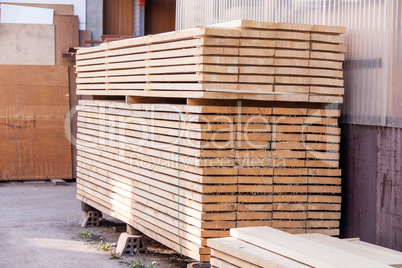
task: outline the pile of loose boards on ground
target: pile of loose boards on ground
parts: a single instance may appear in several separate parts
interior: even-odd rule
[[[239,21],[232,28],[206,27],[107,43],[95,48],[81,49],[77,52],[77,94],[93,94],[94,99],[80,102],[78,117],[78,132],[77,197],[82,201],[133,226],[149,236],[189,257],[203,261],[209,261],[210,250],[207,246],[207,238],[228,237],[230,228],[254,226],[271,226],[292,233],[321,233],[338,236],[339,232],[341,182],[339,164],[340,130],[338,126],[339,109],[328,109],[327,103],[342,102],[342,89],[343,28],[323,26]],[[119,101],[120,96],[125,96],[125,101]]]
[[[79,31],[79,25],[78,16],[74,16],[73,5],[43,4],[1,4],[0,41],[0,146],[2,153],[0,157],[0,181],[21,180],[72,179],[72,172],[71,145],[69,141],[70,132],[68,111],[77,104],[74,67],[74,60],[62,57],[62,51],[67,51],[69,47],[78,47],[80,32],[83,38],[90,39],[90,31]],[[48,15],[45,24],[38,24],[37,21],[44,21],[41,15],[44,11]],[[21,12],[29,13],[29,18],[22,16]],[[12,23],[7,20],[11,19]]]
[[[212,248],[211,257],[211,263],[212,267],[247,267],[251,268],[264,267],[287,267],[291,268],[300,267],[371,267],[375,268],[386,267],[402,267],[402,253],[392,250],[360,241],[359,239],[340,239],[321,234],[305,234],[293,235],[267,227],[250,227],[246,228],[231,229],[229,238],[208,239],[208,246]]]

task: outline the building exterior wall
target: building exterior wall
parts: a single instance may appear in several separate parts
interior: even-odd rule
[[[341,237],[360,237],[361,240],[402,251],[402,149],[402,132],[400,128],[396,128],[347,124],[342,124],[341,157],[341,167],[343,174],[343,192],[342,196],[343,200],[341,226]]]
[[[377,127],[377,211],[376,242],[380,245],[402,251],[402,129],[398,128]]]

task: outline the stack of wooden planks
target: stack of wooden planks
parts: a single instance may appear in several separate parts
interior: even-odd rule
[[[292,267],[371,267],[375,268],[384,267],[401,267],[402,263],[402,253],[363,242],[358,239],[339,239],[320,234],[313,234],[293,235],[268,227],[251,227],[247,228],[230,229],[230,233],[231,237],[214,239],[208,239],[208,246],[211,247],[211,267]]]
[[[340,171],[338,167],[340,131],[337,125],[338,110],[315,108],[296,108],[245,106],[222,106],[130,103],[115,101],[102,101],[89,100],[81,101],[78,114],[78,133],[77,146],[78,152],[77,177],[78,199],[104,212],[128,223],[149,236],[189,257],[208,262],[210,250],[207,246],[206,238],[228,237],[230,228],[253,226],[270,226],[294,233],[305,233],[316,232],[334,235],[339,234],[340,205]]]
[[[238,21],[233,23],[166,33],[130,39],[103,44],[97,47],[79,49],[76,58],[77,84],[78,94],[89,95],[164,97],[202,98],[221,99],[248,99],[274,101],[288,101],[326,103],[341,103],[344,92],[342,66],[345,50],[343,34],[346,28],[341,27],[283,23],[274,23],[250,21]]]

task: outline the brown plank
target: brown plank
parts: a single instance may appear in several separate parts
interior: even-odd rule
[[[69,47],[79,47],[79,25],[78,16],[64,15],[54,15],[55,35],[55,45],[56,61],[56,65],[74,65],[74,61],[66,58],[62,58],[61,51],[68,51]]]
[[[59,4],[48,4],[20,3],[5,3],[3,4],[15,5],[31,7],[44,8],[54,9],[54,15],[74,15],[74,7],[73,5]],[[1,1],[0,4],[2,4]]]
[[[0,92],[2,96],[0,100],[0,133],[1,147],[4,153],[0,156],[0,180],[39,180],[54,178],[63,178],[68,179],[72,178],[71,169],[71,147],[67,137],[69,133],[64,131],[65,117],[69,110],[68,87],[68,70],[66,66],[34,66],[0,65]]]
[[[103,0],[103,16],[104,20],[103,27],[103,35],[132,35],[134,31],[134,1],[128,0]]]
[[[85,40],[92,40],[91,31],[89,30],[79,30],[79,46],[82,47],[89,47],[93,46],[89,43],[84,43]]]

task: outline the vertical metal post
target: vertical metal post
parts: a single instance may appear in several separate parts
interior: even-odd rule
[[[133,35],[141,36],[145,35],[145,0],[135,0],[134,9],[134,31]]]

